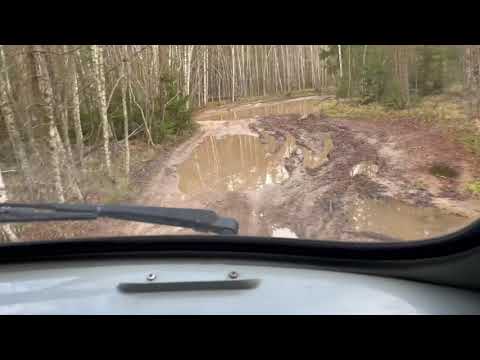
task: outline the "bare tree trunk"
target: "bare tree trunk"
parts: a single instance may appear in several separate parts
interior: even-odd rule
[[[17,242],[18,240],[17,236],[9,224],[5,224],[5,225],[0,226],[0,232],[6,240],[8,242]],[[0,205],[7,202],[8,200],[7,193],[1,170],[0,168]]]
[[[172,67],[172,45],[168,45],[168,70],[170,71]]]
[[[409,67],[410,53],[411,49],[410,46],[405,46],[402,48],[401,67],[401,77],[402,87],[406,102],[407,106],[411,105],[410,104],[410,97],[409,74]]]
[[[53,169],[53,173],[54,183],[57,200],[62,203],[65,202],[64,193],[61,177],[59,153],[58,145],[56,137],[57,130],[55,122],[53,103],[53,91],[48,72],[46,68],[46,62],[44,56],[44,48],[40,45],[31,45],[32,60],[35,73],[37,91],[42,103],[42,113],[48,125],[48,140],[51,162]]]
[[[275,86],[276,84],[276,93],[278,93],[277,85],[277,81],[279,83],[280,91],[281,92],[283,93],[283,84],[281,78],[279,63],[279,61],[277,53],[277,49],[275,46],[274,51],[274,72],[276,75],[275,80],[276,78]]]
[[[184,51],[184,95],[188,97],[190,96],[190,89],[191,69],[191,62],[194,46],[192,45],[186,45]],[[190,101],[188,99],[187,103],[187,106],[189,106]]]
[[[33,191],[34,187],[30,164],[27,157],[25,146],[16,125],[14,117],[14,112],[10,101],[11,97],[11,89],[5,58],[2,45],[0,45],[0,58],[1,62],[0,73],[0,112],[5,120],[6,127],[15,156],[22,170],[25,182],[31,195],[33,195]]]
[[[260,87],[259,74],[258,61],[257,46],[254,46],[254,50],[255,66],[255,70],[256,88],[256,94],[257,96],[260,95]]]
[[[66,103],[61,102],[58,104],[59,110],[59,112],[61,120],[63,133],[63,141],[66,153],[67,159],[68,162],[73,165],[74,164],[73,159],[69,134],[68,108]]]
[[[480,46],[476,45],[470,45],[465,47],[464,54],[464,79],[465,101],[465,111],[469,119],[474,120],[480,125]]]
[[[362,65],[364,66],[366,65],[366,61],[367,51],[368,45],[364,45],[363,58]]]
[[[65,174],[66,174],[67,183],[72,190],[75,195],[75,197],[81,201],[85,200],[84,199],[83,195],[79,187],[78,183],[76,179],[76,172],[74,168],[73,163],[69,158],[63,143],[57,130],[55,127],[55,136],[56,144],[60,158],[60,163],[63,163],[66,168]]]
[[[338,57],[339,61],[340,77],[342,80],[343,76],[343,66],[342,51],[342,47],[341,45],[337,45],[338,47]]]
[[[476,72],[475,70],[476,76],[476,86],[475,91],[476,89],[475,104],[475,117],[477,128],[478,126],[480,130],[480,46],[476,44],[475,49],[476,57],[475,55],[476,63]]]
[[[323,45],[318,45],[317,48],[318,48],[317,53],[318,64],[317,73],[317,77],[319,86],[318,86],[320,90],[323,86],[323,81],[322,77],[323,67],[323,60],[321,57],[321,55],[323,51]]]
[[[9,95],[12,92],[11,87],[10,79],[9,78],[7,68],[8,68],[5,55],[3,48],[3,45],[0,45],[0,71],[5,74],[0,78],[5,83],[6,89],[6,91]]]
[[[251,60],[251,49],[247,44],[246,51],[246,63],[247,69],[246,67],[247,80],[247,84],[248,96],[252,96],[255,93],[254,88],[254,81],[253,83],[254,78],[252,69]]]
[[[221,94],[222,90],[221,85],[221,79],[218,73],[217,78],[217,91],[218,101],[220,104],[221,98]],[[219,67],[219,57],[220,47],[217,47],[217,67]],[[218,68],[217,71],[219,71]]]
[[[244,56],[243,45],[240,45],[240,51],[238,55],[238,59],[239,85],[239,95],[240,97],[245,96],[244,79],[244,71],[243,67],[244,61]]]
[[[473,116],[472,98],[472,77],[473,71],[472,50],[471,46],[465,46],[464,53],[464,82],[465,104],[465,113],[470,120]]]
[[[127,97],[127,88],[129,83],[129,79],[128,75],[129,71],[126,69],[128,65],[127,62],[127,49],[126,45],[123,46],[122,61],[122,83],[121,87],[122,97],[122,105],[124,121],[124,131],[125,153],[125,173],[127,184],[129,181],[130,160],[129,137],[129,128],[128,113],[126,97]]]
[[[69,101],[71,89],[70,85],[71,79],[71,73],[69,67],[68,46],[65,45],[57,49],[62,52],[62,62],[60,65],[62,71],[61,75],[64,79],[63,83],[60,87],[60,90],[54,91],[54,98],[56,94],[57,99],[53,101],[55,103],[57,112],[61,122],[63,134],[63,143],[61,150],[65,151],[66,163],[70,169],[74,170],[74,164],[69,133],[70,126],[68,113]],[[53,75],[55,70],[53,62],[50,64]],[[69,177],[73,174],[72,172]]]
[[[472,50],[471,46],[465,46],[464,53],[464,82],[465,90],[467,90],[470,88],[472,81],[473,67],[472,54]]]
[[[188,67],[188,57],[187,53],[188,53],[187,45],[185,45],[183,49],[183,70],[184,80],[183,78],[184,85],[183,94],[184,96],[188,96],[189,92],[189,85],[187,69]]]
[[[62,184],[60,167],[59,148],[59,144],[56,137],[57,131],[55,124],[51,121],[49,124],[49,148],[52,160],[56,193],[58,201],[61,203],[65,202],[64,189]]]
[[[407,46],[394,46],[393,50],[394,66],[394,71],[397,80],[400,86],[401,95],[408,106],[409,102],[409,89],[408,74],[409,50]]]
[[[314,54],[314,46],[312,45],[310,45],[311,64],[311,80],[312,88],[314,88],[316,87],[315,78],[315,71]]]
[[[27,141],[26,151],[31,155],[29,157],[30,163],[35,162],[40,165],[43,163],[42,158],[38,149],[37,142],[35,141],[34,128],[38,123],[37,119],[34,115],[33,111],[31,111],[31,104],[34,103],[32,95],[31,86],[24,86],[18,93],[16,104],[21,108],[24,109],[24,122],[21,126],[25,127],[24,128]],[[29,61],[28,52],[22,50],[22,53],[17,55],[19,61],[14,65],[17,67],[18,81],[25,85],[30,83],[33,76],[28,65]],[[10,80],[6,83],[9,84]],[[21,117],[21,114],[17,115]]]
[[[232,45],[231,47],[232,65],[232,102],[235,102],[235,45]]]
[[[106,97],[105,84],[105,78],[103,72],[103,49],[101,46],[91,45],[92,57],[95,75],[96,93],[100,110],[100,115],[102,123],[103,137],[103,145],[105,161],[109,178],[113,178],[113,174],[111,160],[109,138],[109,128]]]
[[[73,54],[70,59],[70,70],[72,74],[71,89],[71,109],[73,120],[76,139],[76,143],[78,158],[80,162],[80,166],[82,171],[84,171],[84,147],[83,132],[81,123],[80,110],[80,102],[78,84],[78,75],[76,69],[75,57]],[[73,53],[78,55],[78,52]]]
[[[303,45],[299,45],[297,49],[298,51],[298,85],[299,89],[303,89],[305,88],[304,77],[303,56]]]
[[[351,45],[349,45],[348,48],[348,97],[351,97],[351,91],[352,73],[352,68],[351,63],[352,59],[351,54]]]
[[[207,105],[208,101],[208,75],[209,71],[208,66],[208,45],[206,45],[204,49],[203,58],[203,87],[204,85],[203,94],[203,102],[205,106]]]
[[[266,96],[267,94],[266,86],[267,72],[267,68],[268,64],[267,60],[268,58],[268,54],[265,47],[263,57],[263,67],[262,76],[263,92],[263,96]]]
[[[286,65],[285,63],[286,69],[286,89],[288,93],[290,91],[291,83],[291,77],[290,60],[290,56],[287,45],[284,46],[285,51],[285,55]]]
[[[159,53],[160,55],[159,45],[152,45],[152,58],[153,56],[152,63],[154,79],[156,80],[160,78],[160,70]],[[157,94],[156,89],[157,91],[157,87],[155,87],[153,93],[151,95],[155,97]]]

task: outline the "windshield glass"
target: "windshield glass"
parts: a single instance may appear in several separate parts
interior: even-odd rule
[[[140,206],[213,210],[219,217],[237,220],[240,235],[365,242],[419,241],[461,229],[480,217],[480,45],[460,46],[434,45],[13,45],[0,45],[0,203],[126,204]],[[172,226],[172,222],[132,222],[83,214],[83,221],[0,223],[0,239],[5,242],[136,235],[179,235],[197,233],[192,227]],[[218,218],[210,217],[204,229],[215,228]]]

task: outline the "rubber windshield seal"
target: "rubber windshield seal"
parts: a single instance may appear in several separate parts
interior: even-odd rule
[[[138,236],[73,239],[58,241],[41,241],[0,245],[0,264],[5,263],[40,260],[68,259],[76,259],[96,257],[105,257],[160,256],[167,253],[172,254],[195,254],[199,256],[207,256],[208,254],[255,255],[295,256],[299,257],[359,260],[411,260],[428,259],[447,256],[465,252],[480,246],[480,219],[459,231],[439,237],[426,240],[385,243],[363,243],[359,242],[319,241],[308,239],[289,239],[264,237],[207,235],[169,236]]]

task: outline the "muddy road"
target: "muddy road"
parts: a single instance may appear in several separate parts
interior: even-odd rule
[[[480,216],[480,201],[471,198],[464,190],[467,183],[479,175],[478,161],[460,145],[448,140],[439,131],[421,127],[416,122],[347,120],[327,118],[319,112],[321,103],[329,97],[315,96],[278,102],[261,102],[221,108],[202,112],[196,118],[201,128],[194,137],[176,149],[158,171],[138,202],[144,205],[176,207],[210,208],[222,215],[236,218],[240,222],[240,234],[282,237],[297,237],[309,239],[331,239],[347,241],[384,241],[421,239],[458,229]],[[115,223],[104,227],[102,234],[140,235],[163,234],[190,234],[190,230],[156,225]],[[439,178],[429,173],[430,165],[441,162],[454,168],[459,174],[454,178]]]

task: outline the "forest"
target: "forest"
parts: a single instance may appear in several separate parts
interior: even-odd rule
[[[430,126],[440,126],[476,158],[480,158],[480,46],[438,45],[0,45],[0,202],[114,202],[131,200],[144,186],[136,178],[145,168],[146,163],[179,146],[200,131],[196,115],[216,108],[272,99],[292,99],[303,96],[329,96],[332,106],[323,108],[326,115],[338,116],[418,118],[427,119]],[[22,228],[5,225],[0,228],[0,240],[17,241]],[[473,174],[467,185],[473,195],[480,193],[480,179]],[[451,114],[452,103],[459,114]],[[437,166],[439,172],[446,172],[450,171]]]

